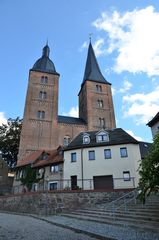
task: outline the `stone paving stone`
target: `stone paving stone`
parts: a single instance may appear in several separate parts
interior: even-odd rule
[[[113,238],[119,240],[159,240],[159,234],[148,232],[150,231],[143,230],[145,231],[140,231],[136,229],[134,229],[130,227],[122,226],[124,227],[110,225],[106,224],[88,221],[84,220],[80,220],[73,218],[64,217],[64,216],[55,215],[53,216],[43,217],[44,219],[56,224],[58,223],[63,225],[66,226],[81,230],[90,232],[104,237]]]
[[[87,236],[87,235],[75,232],[68,229],[59,227],[40,220],[41,219],[36,219],[28,216],[16,215],[12,214],[0,213],[0,240],[94,240],[98,238],[94,238]]]

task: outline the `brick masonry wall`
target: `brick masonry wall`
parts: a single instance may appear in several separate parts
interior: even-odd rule
[[[85,207],[96,206],[94,205],[103,201],[110,202],[115,199],[123,195],[124,191],[105,192],[95,191],[72,191],[58,192],[48,191],[50,192],[33,193],[17,194],[19,195],[1,196],[0,199],[0,211],[4,211],[34,214],[44,215],[49,214],[54,214],[55,210],[60,211],[60,210],[59,206],[61,202],[65,209],[65,211],[82,207]]]

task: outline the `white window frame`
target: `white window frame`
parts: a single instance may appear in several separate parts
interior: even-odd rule
[[[104,149],[104,158],[107,159],[111,159],[112,157],[111,149]],[[106,151],[110,153],[110,155],[108,156],[106,155]]]
[[[120,149],[120,157],[123,158],[128,157],[128,154],[127,147],[123,147],[121,148]],[[124,155],[122,151],[122,150],[125,150],[124,154],[125,153]]]
[[[89,144],[90,142],[90,138],[88,134],[84,134],[86,135],[83,135],[83,144]]]
[[[88,153],[88,159],[91,161],[95,160],[95,150],[89,150]],[[93,154],[93,158],[91,155],[91,152]]]
[[[77,162],[77,153],[76,152],[72,152],[71,155],[71,162]],[[75,156],[75,160],[74,157],[73,156]]]
[[[48,182],[48,190],[51,190],[49,191],[54,190],[58,190],[58,181],[52,181]],[[53,184],[57,184],[57,189],[50,189],[50,185]]]
[[[52,165],[50,168],[50,172],[53,173],[58,173],[59,171],[59,165]]]
[[[130,172],[131,171],[123,171],[123,180],[126,181],[131,181]]]

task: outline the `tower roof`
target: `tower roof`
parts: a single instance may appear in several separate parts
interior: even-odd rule
[[[43,49],[42,53],[42,57],[37,60],[33,66],[33,68],[31,70],[43,72],[58,74],[56,71],[54,64],[50,59],[49,57],[50,49],[48,45],[49,44],[46,44]]]
[[[106,81],[106,80],[103,76],[101,72],[95,55],[91,42],[90,43],[89,45],[87,59],[85,69],[83,81],[83,83],[87,80],[89,80],[101,83],[110,84],[110,83]]]

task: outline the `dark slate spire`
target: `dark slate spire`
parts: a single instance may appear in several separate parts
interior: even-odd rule
[[[85,70],[83,81],[83,83],[87,80],[89,80],[102,83],[110,84],[110,83],[106,81],[101,72],[97,61],[95,56],[94,52],[91,42],[91,40],[89,45],[87,58]]]
[[[43,72],[52,73],[59,75],[56,71],[54,64],[50,59],[49,57],[50,49],[48,45],[48,42],[43,49],[42,53],[42,57],[37,60],[34,65],[32,69],[31,70]]]
[[[43,49],[43,53],[42,56],[44,57],[48,57],[49,58],[50,49],[47,43],[46,45]]]

